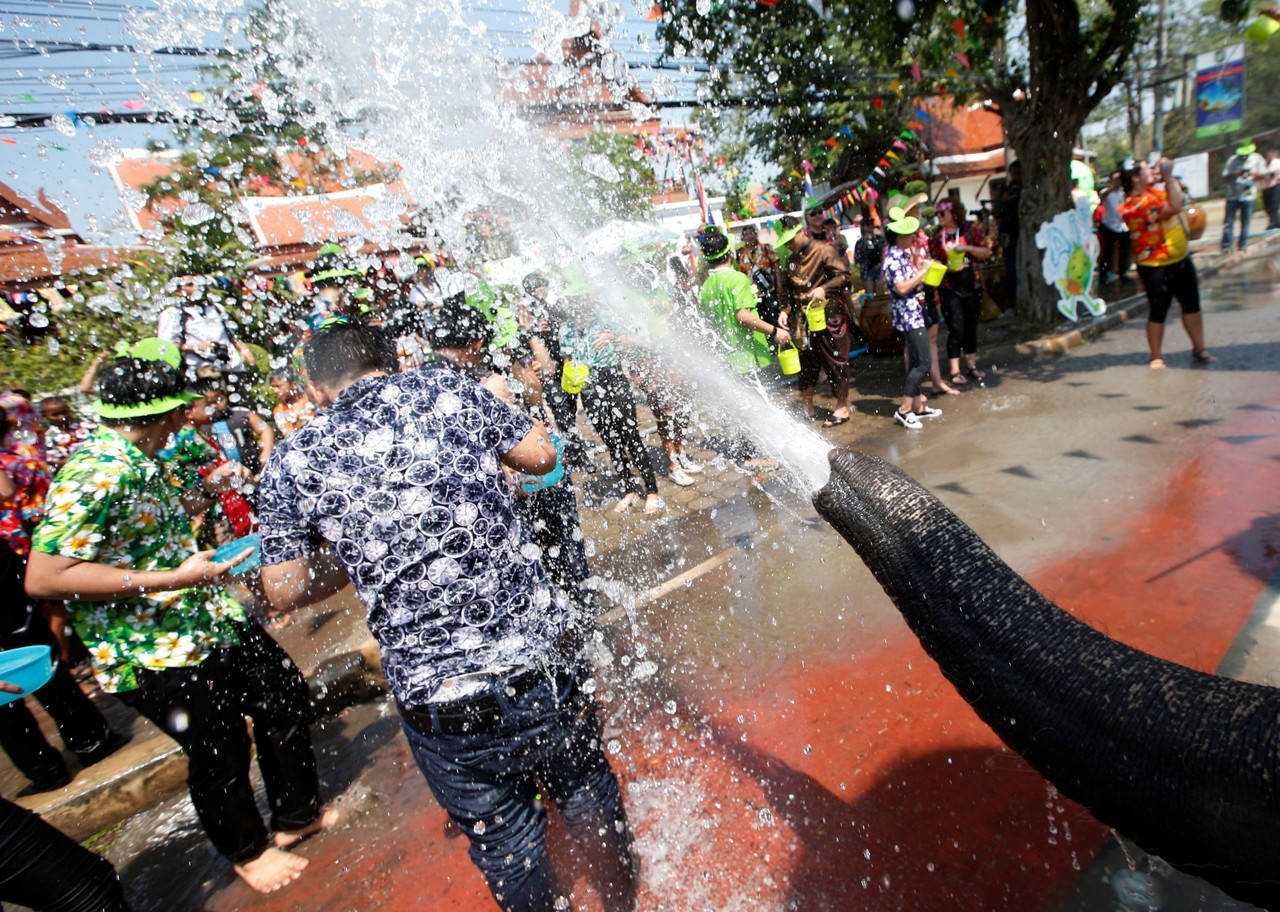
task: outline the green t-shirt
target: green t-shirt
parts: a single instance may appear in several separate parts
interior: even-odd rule
[[[147,458],[136,446],[110,428],[100,427],[73,453],[58,474],[49,493],[45,517],[34,533],[33,550],[130,570],[149,571],[174,569],[197,550],[188,517],[180,501],[180,491],[160,461]],[[88,647],[95,674],[105,692],[127,691],[138,687],[137,670],[197,666],[217,647],[237,644],[245,612],[222,588],[209,587],[160,592],[110,601],[72,601],[68,603],[76,631]]]
[[[750,329],[738,321],[736,314],[744,309],[758,316],[758,301],[752,281],[743,273],[731,267],[711,269],[700,290],[699,297],[703,308],[714,326],[730,349],[727,357],[734,370],[740,374],[770,364],[771,357],[766,336]]]

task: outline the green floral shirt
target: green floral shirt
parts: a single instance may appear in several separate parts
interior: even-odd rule
[[[100,427],[71,455],[58,474],[48,496],[45,518],[34,533],[34,550],[131,570],[174,570],[197,549],[188,518],[180,500],[180,490],[161,462],[147,458],[137,447],[108,427]],[[70,601],[69,606],[75,628],[89,649],[96,677],[106,692],[126,691],[138,687],[138,670],[183,667],[199,664],[217,647],[237,644],[244,613],[240,605],[219,587],[177,590],[109,601]]]

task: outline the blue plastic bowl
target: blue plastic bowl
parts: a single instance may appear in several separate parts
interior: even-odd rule
[[[50,680],[54,667],[51,647],[44,645],[35,645],[0,651],[0,679],[22,687],[23,694],[0,692],[0,705],[17,700],[41,687]]]
[[[243,537],[227,543],[218,548],[215,552],[214,559],[220,562],[230,560],[247,550],[254,552],[228,571],[231,576],[239,576],[261,565],[258,552],[259,540],[257,533],[252,533]]]

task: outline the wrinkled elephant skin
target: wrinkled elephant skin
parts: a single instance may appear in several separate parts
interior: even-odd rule
[[[1280,911],[1280,690],[1209,675],[1150,655],[1109,638],[1071,616],[1034,590],[941,502],[905,473],[874,457],[839,449],[832,454],[832,478],[813,500],[817,509],[858,552],[943,673],[999,737],[1065,794],[1144,849],[1248,902]]]

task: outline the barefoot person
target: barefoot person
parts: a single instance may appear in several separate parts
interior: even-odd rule
[[[1130,232],[1134,258],[1149,301],[1149,311],[1146,331],[1149,348],[1149,367],[1162,370],[1166,365],[1162,355],[1165,322],[1172,302],[1176,298],[1181,308],[1182,322],[1192,344],[1192,363],[1206,365],[1218,360],[1206,350],[1197,274],[1189,251],[1186,230],[1180,218],[1184,201],[1180,182],[1173,177],[1173,162],[1163,157],[1155,168],[1140,161],[1133,170],[1124,172],[1122,178],[1127,197],[1120,210]]]
[[[108,363],[99,381],[101,427],[70,456],[49,493],[45,518],[36,530],[26,576],[27,592],[34,597],[67,599],[75,628],[86,644],[101,688],[140,712],[177,741],[187,756],[190,797],[207,835],[243,879],[256,890],[270,893],[298,877],[308,862],[280,849],[332,821],[332,813],[322,816],[315,763],[308,726],[311,716],[308,690],[295,664],[217,583],[233,564],[215,561],[212,550],[196,553],[187,511],[204,511],[218,492],[236,484],[244,469],[229,463],[208,474],[202,489],[180,494],[155,454],[186,419],[183,407],[188,401],[176,348],[159,340],[144,340],[128,356]],[[249,776],[251,744],[243,717],[253,718],[254,739],[271,809],[274,844],[259,814]]]
[[[618,783],[610,769],[578,645],[590,629],[548,577],[503,470],[542,476],[554,469],[557,455],[545,429],[453,367],[426,366],[397,374],[394,351],[378,328],[349,324],[319,329],[304,346],[309,395],[321,410],[305,428],[280,443],[267,466],[260,492],[263,583],[277,610],[289,610],[335,593],[350,579],[369,610],[368,619],[411,751],[436,799],[471,841],[471,854],[502,910],[569,908],[546,846],[547,798],[557,806],[567,828],[588,860],[606,911],[633,909],[636,871]]]

